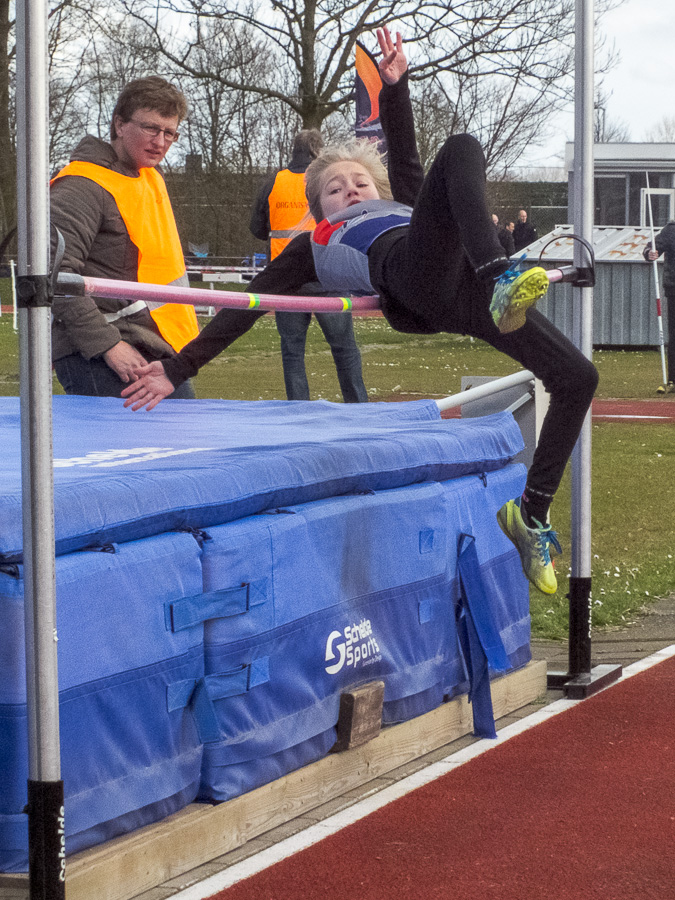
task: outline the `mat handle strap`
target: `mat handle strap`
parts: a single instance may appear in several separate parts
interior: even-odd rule
[[[266,602],[268,591],[268,578],[247,582],[231,588],[208,592],[189,597],[167,602],[165,606],[165,622],[167,630],[174,632],[189,628],[211,619],[230,617],[243,614]]]
[[[491,616],[490,605],[482,578],[474,537],[468,534],[461,534],[459,538],[457,566],[460,589],[458,617],[458,636],[469,676],[470,687],[469,696],[473,711],[474,733],[477,737],[496,738],[496,733],[490,688],[489,667],[496,671],[506,671],[510,664],[500,636]]]
[[[228,672],[215,675],[209,675],[200,680],[192,696],[191,705],[200,740],[204,743],[222,740],[224,736],[215,704],[221,700],[247,693],[256,687],[268,683],[270,679],[269,666],[269,657],[261,657]]]

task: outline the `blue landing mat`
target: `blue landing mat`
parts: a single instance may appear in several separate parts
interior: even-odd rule
[[[61,764],[65,795],[66,851],[71,853],[158,820],[194,800],[199,786],[202,750],[191,712],[175,698],[204,675],[203,628],[201,622],[174,633],[165,626],[165,605],[202,591],[201,548],[190,534],[169,534],[116,546],[114,553],[85,551],[57,558],[55,566],[59,662]],[[28,774],[28,729],[26,697],[23,584],[21,566],[14,566],[17,575],[0,572],[0,841],[0,871],[26,871],[28,819],[24,812]]]

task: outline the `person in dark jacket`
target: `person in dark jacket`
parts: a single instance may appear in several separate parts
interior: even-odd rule
[[[513,237],[515,248],[515,253],[532,243],[537,239],[537,230],[527,221],[528,215],[525,209],[519,209],[518,221],[515,225],[513,233]]]
[[[665,337],[667,348],[666,358],[667,362],[667,381],[665,385],[660,385],[656,392],[661,393],[675,393],[675,339],[671,339],[671,335],[675,334],[675,221],[669,221],[655,237],[654,243],[655,251],[649,241],[643,252],[645,260],[654,261],[662,254],[664,255],[663,272],[663,290],[667,315],[667,333]]]
[[[515,244],[513,236],[513,223],[509,223],[504,227],[498,229],[498,238],[504,249],[507,256],[512,257],[515,252]]]
[[[291,160],[287,168],[272,175],[262,186],[253,209],[249,227],[255,237],[268,241],[268,258],[272,262],[299,231],[312,231],[316,224],[310,215],[305,193],[304,174],[308,166],[318,155],[323,145],[321,134],[317,129],[306,129],[297,134],[294,141]],[[366,402],[369,398],[363,381],[361,355],[355,339],[351,312],[315,314],[332,354],[344,402]],[[310,393],[305,364],[306,341],[312,313],[276,311],[275,320],[281,343],[281,354],[287,400],[310,400]],[[302,287],[301,292],[311,296],[322,293],[323,288],[317,282]]]
[[[510,232],[500,226],[499,217],[493,213],[491,217],[499,240],[507,256],[511,256],[514,251],[514,246],[512,236]]]
[[[311,212],[318,224],[313,233],[300,234],[250,285],[257,293],[291,293],[317,277],[328,291],[379,294],[386,321],[398,331],[421,334],[444,332],[467,334],[480,338],[535,373],[551,396],[523,495],[504,504],[497,516],[501,528],[517,547],[525,574],[540,591],[551,595],[558,588],[550,548],[561,549],[548,520],[549,507],[581,429],[597,385],[598,375],[594,365],[532,305],[548,288],[548,274],[538,266],[519,273],[513,270],[498,240],[485,198],[485,157],[476,139],[468,135],[452,135],[444,144],[425,178],[417,150],[405,57],[400,34],[394,42],[386,28],[377,32],[382,54],[379,66],[383,84],[380,94],[380,115],[388,146],[387,173],[374,146],[363,141],[326,149],[306,172],[306,192]],[[179,383],[248,330],[261,313],[244,310],[222,310],[175,360],[152,364],[139,371],[140,381],[124,391],[131,409],[152,408]]]
[[[58,229],[66,244],[59,271],[104,278],[188,286],[184,258],[163,176],[156,169],[178,136],[178,125],[188,112],[185,97],[177,88],[156,75],[130,82],[121,93],[112,116],[110,143],[88,135],[75,148],[70,161],[52,180],[50,195],[50,220],[53,227],[52,258],[56,255]],[[136,377],[133,370],[151,360],[167,360],[199,333],[194,308],[165,303],[150,309],[146,303],[84,296],[77,298],[56,298],[53,305],[52,356],[57,377],[67,393],[119,397],[123,387]],[[172,392],[174,398],[195,398],[189,380]],[[145,227],[150,216],[154,227]]]

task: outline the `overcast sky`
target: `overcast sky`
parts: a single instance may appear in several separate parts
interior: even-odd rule
[[[671,0],[626,0],[622,6],[603,17],[600,29],[614,44],[621,59],[604,80],[604,88],[609,97],[606,114],[609,121],[621,121],[629,128],[631,141],[644,141],[648,129],[652,128],[665,116],[675,116],[675,6]],[[560,165],[565,141],[573,139],[573,116],[571,112],[556,119],[556,135],[543,150],[529,155],[533,164]]]

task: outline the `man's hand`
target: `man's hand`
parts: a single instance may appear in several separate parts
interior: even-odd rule
[[[120,341],[102,355],[105,362],[118,376],[125,383],[135,380],[134,370],[138,368],[146,365],[146,360],[138,350],[131,345],[124,341]]]
[[[402,76],[408,68],[407,60],[403,51],[401,34],[397,32],[395,45],[389,31],[386,27],[377,30],[377,36],[382,54],[382,58],[379,62],[378,68],[383,81],[391,85],[396,83]]]
[[[121,396],[126,399],[123,407],[131,407],[134,412],[146,407],[149,412],[162,400],[174,392],[174,386],[164,373],[164,367],[159,360],[145,365],[145,359],[142,366],[135,369],[134,374],[135,382],[121,392]]]
[[[648,255],[650,261],[654,261],[658,259],[659,255],[657,251],[650,249]]]

